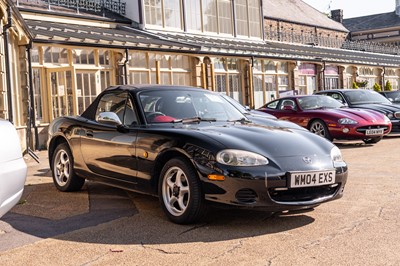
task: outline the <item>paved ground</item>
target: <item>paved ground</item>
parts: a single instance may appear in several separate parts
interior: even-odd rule
[[[45,153],[40,153],[40,165],[28,158],[29,174],[22,203],[0,219],[0,265],[170,265],[175,264],[190,265],[232,265],[400,265],[400,259],[400,179],[400,138],[388,138],[373,146],[352,142],[338,145],[350,167],[349,179],[342,199],[319,206],[312,212],[294,215],[269,215],[264,212],[213,210],[205,223],[188,226],[175,225],[167,221],[159,207],[157,199],[88,182],[80,193],[60,193],[53,187]]]

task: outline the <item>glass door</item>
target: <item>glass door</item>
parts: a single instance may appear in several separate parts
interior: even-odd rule
[[[50,105],[51,109],[50,112],[51,116],[51,120],[58,117],[63,116],[70,115],[74,115],[74,107],[72,79],[72,70],[60,69],[55,70],[51,69],[48,69],[48,88],[50,88]]]

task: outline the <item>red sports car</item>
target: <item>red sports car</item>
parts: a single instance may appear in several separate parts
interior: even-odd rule
[[[257,110],[271,114],[281,119],[290,121],[310,130],[312,132],[330,140],[337,139],[341,139],[352,140],[357,139],[362,140],[366,143],[376,143],[391,131],[392,125],[389,119],[381,113],[375,111],[347,108],[339,102],[328,96],[318,95],[303,95],[299,96],[285,97],[269,102]]]

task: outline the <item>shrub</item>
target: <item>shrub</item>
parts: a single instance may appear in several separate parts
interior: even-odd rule
[[[392,86],[389,80],[387,81],[386,82],[385,87],[385,91],[392,91]]]
[[[354,89],[358,89],[359,88],[356,82],[354,81],[352,85],[353,90]]]
[[[373,87],[374,91],[378,92],[382,91],[381,86],[377,83],[375,83]]]

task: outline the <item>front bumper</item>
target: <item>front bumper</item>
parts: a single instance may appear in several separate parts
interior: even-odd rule
[[[392,124],[392,129],[390,133],[389,134],[389,135],[394,134],[400,134],[400,120],[391,120]]]
[[[386,135],[390,133],[392,128],[391,125],[387,125],[384,124],[380,125],[368,125],[364,126],[344,125],[338,125],[334,127],[329,127],[329,131],[330,131],[332,137],[336,139],[341,139],[354,140],[352,139],[360,140],[374,138],[381,138]],[[367,135],[366,133],[368,129],[384,129],[383,134],[371,135]]]
[[[298,210],[317,206],[325,202],[337,199],[342,197],[344,188],[347,180],[348,171],[347,167],[344,163],[342,166],[336,167],[335,184],[311,187],[297,188],[289,188],[289,173],[284,173],[269,175],[267,171],[260,175],[251,175],[247,172],[238,173],[234,176],[228,174],[224,181],[210,181],[203,178],[203,188],[205,192],[205,198],[207,201],[226,204],[239,207],[260,208],[269,211],[275,211]]]
[[[3,163],[0,164],[0,218],[13,207],[18,203],[22,195],[26,178],[27,172],[27,167],[23,158]]]

